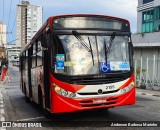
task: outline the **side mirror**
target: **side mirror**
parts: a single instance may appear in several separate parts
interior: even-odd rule
[[[129,45],[132,55],[134,55],[134,48],[132,42],[129,42]]]
[[[46,35],[42,34],[41,38],[42,40],[42,42],[41,43],[43,48],[48,48],[49,47],[48,44],[47,40]]]

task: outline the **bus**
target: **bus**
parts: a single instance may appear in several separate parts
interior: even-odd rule
[[[133,47],[131,38],[130,23],[124,19],[115,17],[102,15],[84,14],[72,14],[68,15],[62,15],[49,17],[45,23],[35,35],[30,42],[23,50],[20,54],[20,87],[25,96],[26,102],[34,102],[40,105],[46,113],[53,114],[95,109],[106,109],[121,106],[135,104],[135,92],[133,60]]]

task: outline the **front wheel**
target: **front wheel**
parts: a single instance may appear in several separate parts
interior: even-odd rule
[[[108,108],[102,108],[98,110],[102,112],[106,112],[110,109]]]
[[[31,103],[30,98],[28,98],[25,94],[25,99],[26,103],[30,103],[30,101]]]
[[[46,118],[51,118],[51,114],[52,115],[49,111],[44,108],[43,109],[43,113]]]

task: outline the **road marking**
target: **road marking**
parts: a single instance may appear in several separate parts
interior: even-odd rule
[[[1,117],[0,120],[1,121],[5,121],[5,117]]]
[[[6,128],[1,128],[0,130],[6,130]]]
[[[0,94],[0,98],[2,98],[3,97],[1,91]]]
[[[1,118],[0,116],[0,121],[5,121],[5,116],[4,115],[5,113],[4,108],[4,104],[3,99],[2,90],[0,90],[0,112]],[[6,130],[6,128],[0,128],[0,130]]]
[[[4,114],[4,109],[0,109],[0,113],[3,114]]]
[[[145,95],[152,96],[156,96],[154,95],[156,94],[152,94],[143,92],[136,92],[136,94]],[[158,97],[160,97],[160,95],[156,95]]]
[[[21,119],[16,121],[27,121],[36,119],[40,119],[45,118],[44,116],[42,117],[37,117],[33,118]]]
[[[5,106],[2,104],[1,103],[0,108],[3,108]]]

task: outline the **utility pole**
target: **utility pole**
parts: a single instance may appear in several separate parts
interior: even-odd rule
[[[6,27],[1,21],[0,23],[0,57],[3,57],[1,56],[5,57],[5,48],[6,40],[5,37],[6,39],[6,34],[10,33],[6,31]]]
[[[0,32],[0,34],[12,34],[12,32]],[[3,26],[3,25],[2,24],[2,26]]]

